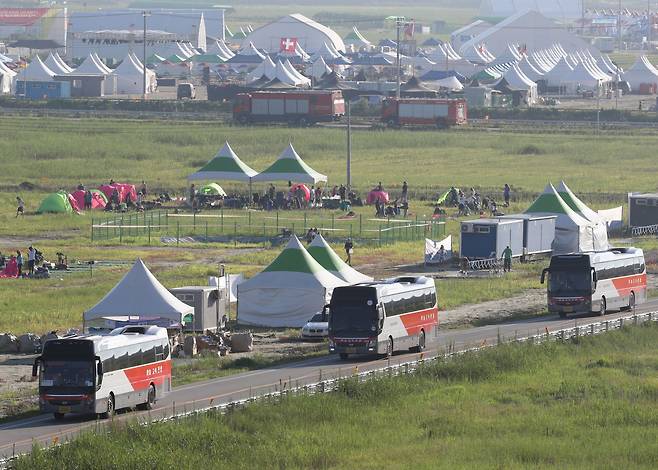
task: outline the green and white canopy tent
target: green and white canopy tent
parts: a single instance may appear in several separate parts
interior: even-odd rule
[[[244,163],[235,153],[227,141],[215,156],[204,166],[196,172],[188,176],[188,180],[220,180],[249,181],[258,173]]]
[[[554,240],[552,246],[554,254],[574,253],[588,251],[602,251],[608,249],[607,232],[602,234],[596,224],[589,221],[572,210],[569,206],[561,197],[553,185],[549,183],[541,194],[525,212],[529,214],[544,215],[557,215]]]
[[[319,233],[311,243],[308,248],[309,254],[324,268],[337,277],[349,284],[354,284],[364,282],[370,282],[374,279],[359,272],[343,261]]]
[[[571,191],[564,181],[561,181],[557,188],[558,193],[571,209],[586,219],[592,222],[601,222],[601,217],[596,212],[591,209]]]
[[[274,163],[253,178],[253,182],[276,181],[289,181],[301,183],[315,184],[319,182],[327,182],[327,175],[320,174],[305,163],[297,153],[290,142],[286,149],[282,152]]]
[[[334,288],[346,285],[344,281],[327,271],[307,251],[294,234],[286,247],[273,262],[260,273],[239,285],[237,291],[237,324],[270,327],[301,327],[316,313],[320,312],[328,302]]]

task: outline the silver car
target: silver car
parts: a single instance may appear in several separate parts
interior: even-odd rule
[[[326,338],[328,335],[328,314],[324,312],[314,315],[302,328],[301,333],[301,337],[304,339],[317,339]]]

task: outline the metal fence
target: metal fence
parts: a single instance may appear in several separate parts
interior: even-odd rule
[[[412,219],[378,219],[365,217],[361,214],[350,218],[319,212],[295,212],[229,211],[219,210],[212,213],[199,213],[172,211],[153,211],[138,213],[115,214],[105,217],[91,219],[90,236],[92,241],[117,240],[121,243],[129,239],[141,238],[150,244],[153,240],[168,239],[179,245],[185,239],[203,242],[228,241],[266,242],[280,235],[290,233],[303,237],[310,228],[316,228],[328,239],[342,239],[350,237],[364,244],[381,246],[403,241],[417,241],[426,238],[437,239],[445,235],[445,222],[437,219],[420,219],[417,215]]]
[[[649,225],[649,226],[631,227],[631,232],[633,236],[643,236],[654,235],[658,233],[658,225]]]
[[[489,344],[484,342],[478,346],[454,351],[450,350],[430,357],[422,353],[417,354],[414,359],[391,364],[390,358],[386,366],[362,372],[356,366],[347,368],[330,377],[322,377],[322,369],[319,370],[318,379],[310,378],[308,382],[300,383],[289,378],[282,377],[277,384],[243,392],[246,396],[233,398],[223,403],[215,403],[215,396],[204,400],[180,404],[173,403],[171,407],[142,415],[134,418],[143,426],[214,412],[225,413],[248,405],[255,402],[277,401],[288,396],[311,395],[336,391],[344,380],[348,379],[362,382],[378,378],[400,376],[413,373],[423,366],[439,360],[448,360],[469,353],[478,352],[505,343],[523,342],[537,344],[549,341],[566,341],[604,333],[627,326],[635,326],[650,322],[658,322],[658,311],[629,315],[612,320],[606,320],[549,332],[516,338],[506,341],[499,338],[497,342]],[[4,458],[0,459],[0,467],[7,467],[17,456],[15,450],[10,454],[5,450]],[[96,421],[93,431],[106,433],[111,431],[110,425]],[[63,440],[58,439],[49,444],[53,446],[65,444]],[[75,433],[81,430],[73,430],[67,437],[73,438]]]

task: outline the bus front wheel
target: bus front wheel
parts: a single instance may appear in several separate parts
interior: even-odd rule
[[[152,383],[149,387],[147,395],[147,400],[144,404],[138,405],[138,409],[143,410],[149,410],[153,409],[156,401],[156,391],[155,387]]]
[[[631,292],[628,301],[628,305],[622,308],[622,310],[630,311],[631,310],[635,307],[635,296],[634,292]]]

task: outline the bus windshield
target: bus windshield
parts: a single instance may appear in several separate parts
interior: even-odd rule
[[[94,384],[94,363],[86,361],[44,361],[42,365],[40,383],[44,387],[92,387]]]
[[[551,295],[558,296],[584,295],[591,294],[592,290],[591,271],[579,270],[551,270],[549,279],[548,290]]]
[[[332,306],[330,324],[333,335],[356,335],[360,334],[373,335],[377,333],[377,328],[378,320],[376,308],[366,309],[361,306]]]

